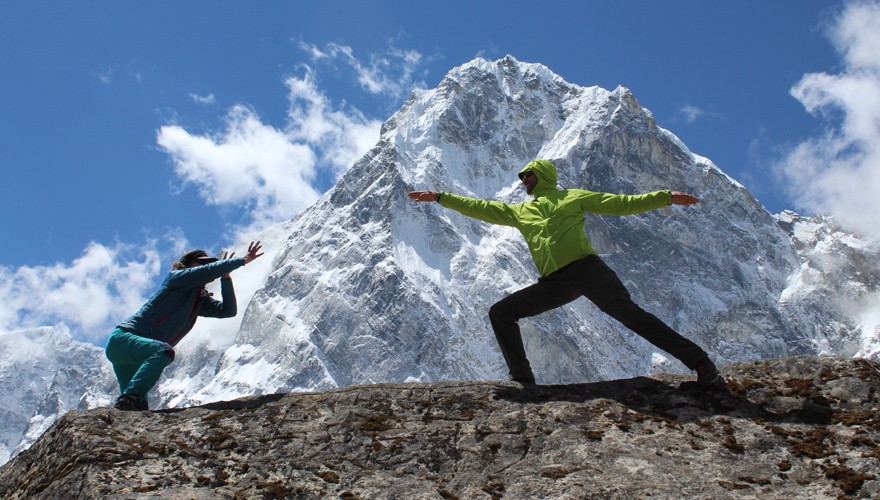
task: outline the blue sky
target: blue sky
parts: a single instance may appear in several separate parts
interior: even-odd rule
[[[239,244],[257,229],[290,218],[325,191],[378,136],[378,125],[401,106],[412,87],[434,87],[449,70],[478,56],[493,60],[510,53],[520,61],[543,63],[569,82],[585,86],[627,86],[662,126],[745,185],[773,213],[789,209],[834,213],[844,218],[866,210],[846,201],[854,173],[871,178],[863,194],[876,197],[876,150],[864,145],[877,140],[877,103],[880,13],[878,3],[804,0],[555,2],[485,1],[408,2],[402,1],[118,2],[3,2],[0,6],[0,238],[0,331],[45,324],[68,328],[77,337],[93,340],[140,305],[182,250],[199,245],[213,251]],[[877,228],[855,216],[851,226],[870,232]]]

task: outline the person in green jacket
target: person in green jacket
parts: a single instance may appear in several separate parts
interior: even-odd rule
[[[708,387],[724,383],[714,364],[704,350],[634,303],[629,293],[613,270],[601,260],[588,239],[584,228],[586,212],[607,215],[629,215],[673,205],[691,206],[700,200],[686,193],[664,190],[638,195],[620,195],[576,189],[557,190],[557,172],[553,161],[538,159],[528,163],[519,173],[522,184],[534,200],[518,204],[513,204],[469,198],[445,192],[415,191],[408,193],[410,199],[421,202],[434,202],[470,217],[490,223],[514,227],[523,235],[540,276],[537,282],[502,299],[489,308],[489,318],[512,380],[529,385],[536,383],[524,348],[518,321],[560,307],[583,295],[600,309],[657,347],[667,352],[696,372],[701,386]]]
[[[190,250],[172,265],[172,269],[156,293],[134,314],[119,324],[109,337],[105,352],[113,367],[121,393],[113,407],[122,410],[145,411],[149,409],[147,394],[158,381],[165,367],[173,361],[175,356],[174,347],[193,327],[199,316],[221,318],[234,317],[237,313],[237,305],[230,272],[251,262],[262,255],[260,242],[252,242],[245,257],[236,259],[233,254],[224,256],[223,260],[208,256],[204,250]],[[221,277],[221,301],[212,298],[204,286]]]

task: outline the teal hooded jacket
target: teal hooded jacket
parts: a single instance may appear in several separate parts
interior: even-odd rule
[[[529,162],[520,172],[533,171],[537,178],[537,183],[532,192],[534,200],[518,204],[512,204],[464,197],[445,192],[441,193],[438,202],[443,206],[457,211],[467,216],[490,223],[514,227],[518,229],[525,239],[534,262],[541,276],[546,277],[568,264],[584,257],[597,254],[586,235],[584,212],[607,215],[631,215],[671,205],[671,192],[664,190],[638,195],[620,195],[576,189],[557,190],[557,172],[554,162],[544,159]]]
[[[204,289],[205,285],[244,265],[244,258],[232,258],[218,261],[196,267],[170,271],[155,294],[143,305],[139,311],[118,325],[119,329],[144,337],[165,342],[174,346],[193,328],[198,316],[221,318],[234,317],[237,313],[237,305],[232,280],[221,279],[221,294],[222,302],[216,300]]]

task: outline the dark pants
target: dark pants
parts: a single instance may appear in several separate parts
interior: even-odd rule
[[[645,311],[633,302],[627,290],[614,272],[598,256],[589,256],[572,263],[546,277],[540,278],[537,283],[511,294],[492,306],[488,312],[496,338],[506,362],[512,379],[533,379],[534,376],[525,352],[518,322],[521,318],[534,316],[556,308],[573,301],[580,296],[586,297],[604,312],[617,320],[655,346],[667,352],[693,370],[701,360],[707,356],[704,350],[669,327],[655,316]]]

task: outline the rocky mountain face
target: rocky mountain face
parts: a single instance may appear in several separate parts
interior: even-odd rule
[[[91,345],[75,341],[66,333],[48,327],[3,333],[0,337],[0,464],[5,463],[15,452],[20,451],[22,440],[29,445],[60,416],[71,409],[92,407],[99,404],[107,404],[110,400],[101,398],[98,393],[106,393],[113,389],[106,382],[111,374],[103,360],[103,351]]]
[[[525,387],[509,382],[456,382],[381,384],[335,389],[323,392],[263,395],[187,408],[143,413],[101,409],[69,411],[31,447],[0,469],[0,495],[4,498],[447,498],[769,498],[876,498],[880,493],[880,363],[824,356],[733,363],[721,370],[729,383],[729,392],[705,393],[688,376],[668,374],[583,384]]]
[[[538,275],[518,231],[469,219],[435,204],[418,204],[406,198],[408,190],[431,189],[514,203],[528,200],[515,175],[526,162],[539,157],[552,159],[558,167],[560,187],[633,194],[668,188],[695,193],[702,201],[693,207],[673,207],[628,217],[588,216],[586,231],[604,260],[617,271],[638,303],[708,350],[718,363],[823,353],[877,359],[880,354],[880,319],[864,311],[880,311],[880,266],[876,248],[835,228],[831,219],[786,213],[773,217],[747,190],[707,159],[693,153],[670,132],[660,128],[627,88],[607,89],[570,84],[545,67],[508,57],[494,62],[478,59],[452,70],[435,89],[415,91],[401,109],[385,122],[379,142],[318,202],[291,220],[269,230],[261,239],[276,252],[272,273],[246,308],[237,337],[225,344],[201,345],[187,337],[151,398],[161,408],[177,408],[252,395],[321,390],[362,384],[506,379],[506,369],[488,323],[487,308],[505,295],[534,282]],[[574,384],[664,372],[687,373],[684,367],[608,318],[584,299],[520,323],[537,380],[545,384]],[[0,374],[4,402],[19,409],[0,415],[4,442],[10,452],[24,431],[23,449],[64,411],[106,404],[116,396],[112,373],[98,347],[81,345],[84,356],[67,357],[76,341],[45,343],[53,354],[27,370],[17,357]],[[0,336],[12,353],[17,348],[14,337]],[[69,371],[54,382],[62,366]]]
[[[789,287],[784,291],[780,301],[782,310],[799,325],[814,352],[878,359],[880,355],[880,258],[876,248],[863,239],[839,228],[832,218],[821,216],[803,217],[791,211],[786,211],[776,216],[777,222],[791,237],[792,247],[799,256],[800,266],[789,278]]]

